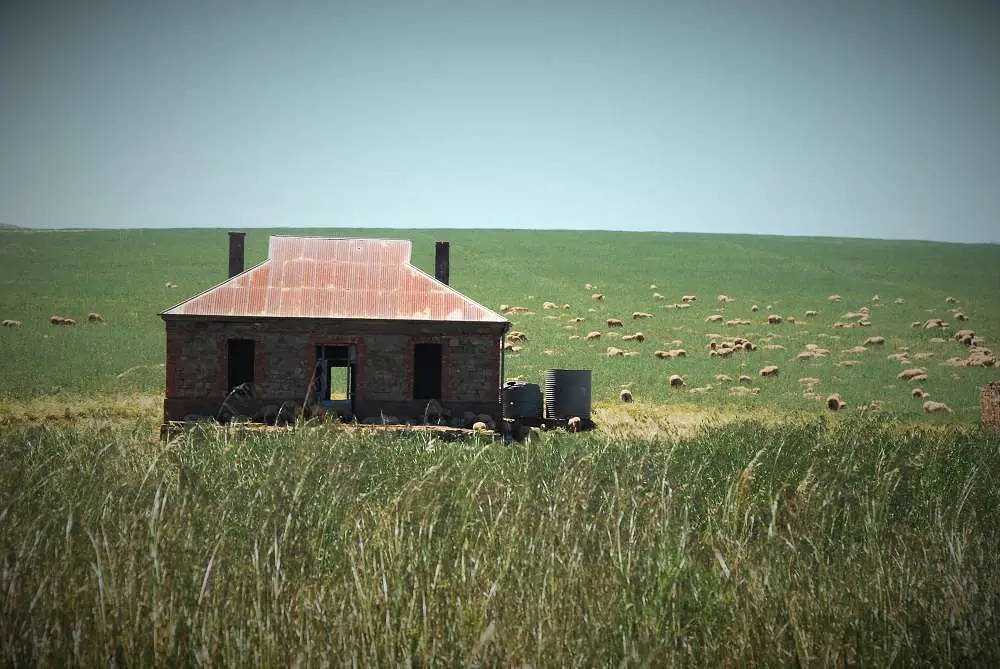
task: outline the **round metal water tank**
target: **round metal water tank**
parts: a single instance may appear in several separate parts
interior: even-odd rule
[[[542,417],[542,393],[539,385],[520,381],[510,381],[502,388],[502,413],[504,419],[536,419]]]
[[[591,370],[550,369],[545,371],[544,380],[545,395],[544,400],[545,416],[550,419],[565,420],[575,416],[585,420],[590,420],[591,410]]]

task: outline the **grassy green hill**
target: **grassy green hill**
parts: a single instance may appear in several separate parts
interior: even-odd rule
[[[414,242],[414,264],[433,273],[434,240],[452,241],[451,285],[496,310],[503,304],[528,307],[531,312],[512,316],[513,328],[529,335],[524,350],[507,356],[507,376],[540,382],[545,368],[593,368],[595,403],[614,402],[623,386],[633,390],[639,408],[666,403],[809,409],[822,406],[814,397],[838,391],[852,408],[875,401],[895,413],[922,415],[908,383],[895,378],[902,367],[886,355],[908,346],[914,363],[927,369],[929,378],[920,385],[957,412],[951,419],[977,420],[979,387],[1000,376],[997,369],[945,367],[941,363],[968,350],[949,337],[957,327],[972,328],[990,346],[1000,341],[1000,246],[824,238],[798,238],[687,234],[555,231],[250,229],[247,238],[247,265],[264,260],[269,234],[291,234],[406,238]],[[22,320],[23,327],[0,330],[0,352],[4,361],[3,397],[18,398],[61,393],[162,392],[164,329],[157,313],[225,279],[228,241],[225,230],[44,231],[0,230],[0,318]],[[708,357],[709,334],[745,337],[761,345],[757,351],[722,360]],[[716,380],[716,374],[751,375],[761,395],[747,399],[728,396],[729,382]],[[871,306],[871,327],[839,330],[831,325],[864,305]],[[603,325],[606,317],[625,319],[624,333],[643,331],[645,343],[623,343]],[[928,331],[910,324],[936,316],[952,322],[951,331]],[[886,337],[887,344],[854,354],[840,353],[874,335]],[[795,358],[809,343],[831,351],[824,357],[801,363]],[[729,326],[704,320],[713,313],[752,321],[748,326]],[[654,350],[683,347],[689,356],[674,360],[656,360]],[[50,315],[70,316],[82,322],[73,329],[49,325]],[[640,352],[636,357],[608,359],[604,352],[611,345]],[[797,324],[766,325],[768,312],[797,318]],[[767,363],[781,366],[776,379],[760,379],[756,372]],[[671,373],[685,376],[686,389],[670,389],[666,381]],[[687,293],[699,297],[689,309],[671,308]],[[818,377],[810,400],[797,379]],[[598,342],[570,339],[600,329],[603,338]],[[105,324],[85,324],[87,311],[101,312]],[[544,301],[570,305],[570,310],[543,310]],[[603,302],[592,300],[586,282],[607,296]],[[652,312],[653,319],[632,321],[633,311]],[[968,322],[955,322],[951,308],[968,314]],[[721,306],[715,297],[723,292],[736,300]],[[579,315],[586,321],[570,326],[566,320]],[[838,304],[827,300],[833,292],[843,296]],[[847,359],[860,361],[854,366],[838,366]],[[687,389],[712,385],[702,394]]]

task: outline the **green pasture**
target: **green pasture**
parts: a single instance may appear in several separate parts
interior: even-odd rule
[[[512,316],[513,328],[529,335],[525,349],[507,357],[506,375],[540,383],[546,368],[592,368],[594,404],[616,402],[620,388],[629,387],[640,405],[674,404],[819,410],[821,402],[804,397],[798,378],[817,377],[816,394],[840,393],[851,409],[876,402],[883,410],[933,421],[977,421],[980,386],[999,377],[996,369],[949,367],[940,363],[968,351],[949,337],[956,328],[971,328],[992,347],[1000,340],[1000,246],[875,240],[663,233],[450,230],[248,229],[247,266],[264,260],[269,234],[291,234],[406,238],[414,243],[414,264],[432,274],[435,239],[452,241],[451,284],[494,310],[502,304],[527,307],[534,313]],[[3,361],[2,398],[118,393],[162,393],[165,335],[157,313],[226,279],[228,238],[224,230],[44,231],[2,230],[0,234],[0,318],[22,320],[23,327],[0,330],[0,357]],[[919,385],[955,410],[955,415],[924,417],[908,383],[894,378],[903,367],[885,357],[902,346],[933,357],[912,363],[927,368],[929,378]],[[786,346],[784,350],[750,352],[722,360],[707,357],[707,333],[745,337]],[[733,398],[716,374],[740,375],[752,375],[761,395],[750,399]],[[843,330],[831,327],[843,314],[870,305],[872,327]],[[643,344],[623,344],[603,324],[609,316],[626,320],[625,332],[643,331],[647,339]],[[840,354],[873,334],[886,337],[887,344],[860,354]],[[828,356],[804,364],[794,358],[809,343],[831,350]],[[952,330],[940,332],[909,327],[932,316],[952,321]],[[710,313],[751,320],[753,325],[736,327],[705,322]],[[687,350],[687,358],[663,361],[653,357],[653,350],[678,347]],[[603,353],[610,344],[642,353],[637,357],[608,359]],[[798,318],[798,324],[765,325],[768,304],[771,312]],[[49,325],[50,315],[72,316],[80,323],[71,329]],[[767,363],[781,366],[776,379],[759,379],[756,372]],[[671,390],[665,382],[671,373],[685,376],[687,389]],[[687,293],[698,297],[689,310],[668,308]],[[569,339],[593,330],[603,331],[599,343]],[[961,308],[970,319],[962,324],[951,319],[951,308]],[[571,305],[570,310],[543,311],[544,301]],[[86,324],[88,311],[101,312],[105,324]],[[586,282],[607,296],[603,303],[591,299]],[[736,299],[720,310],[715,297],[722,292]],[[651,312],[653,319],[632,321],[633,311]],[[711,384],[712,390],[700,395],[686,390]],[[577,315],[587,320],[570,328],[566,320]],[[861,361],[851,368],[836,365],[847,358]],[[838,304],[826,300],[833,292],[843,296]],[[666,300],[654,301],[652,283]],[[814,319],[803,316],[810,309],[820,312]],[[944,301],[949,295],[960,300],[955,306]]]

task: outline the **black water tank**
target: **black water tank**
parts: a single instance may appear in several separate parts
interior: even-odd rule
[[[542,410],[543,406],[542,393],[539,385],[520,381],[510,381],[502,388],[502,413],[504,419],[537,419],[542,417]]]
[[[550,419],[563,420],[576,416],[584,420],[590,420],[591,412],[591,370],[580,370],[552,369],[546,370],[544,379],[545,394],[544,401],[545,417]]]

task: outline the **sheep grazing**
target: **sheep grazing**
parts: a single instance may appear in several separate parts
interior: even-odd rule
[[[803,361],[811,359],[814,357],[814,353],[811,351],[804,351],[797,354],[797,358],[799,361]]]
[[[954,413],[954,411],[944,403],[930,400],[926,400],[922,406],[924,412],[929,413],[941,412]]]
[[[101,322],[105,322],[101,314],[96,312],[90,312],[87,316],[88,322],[94,323]]]
[[[886,340],[883,336],[872,336],[866,338],[863,342],[863,346],[874,345],[884,345]]]
[[[839,294],[833,294],[827,297],[828,300],[834,302],[840,302],[842,298]]]
[[[72,318],[57,316],[51,316],[50,319],[50,323],[54,325],[65,326],[72,326],[76,325],[76,321]]]
[[[775,365],[770,365],[764,367],[759,370],[759,375],[762,377],[768,377],[777,376],[779,373],[779,367]]]
[[[912,380],[920,376],[926,376],[926,370],[922,368],[908,368],[899,373],[896,378],[902,380]]]
[[[632,317],[634,319],[643,319],[652,318],[653,316],[652,314],[645,312],[633,312]]]
[[[733,386],[728,389],[728,394],[732,396],[758,396],[760,393],[760,388],[754,388],[743,386]]]
[[[722,303],[734,302],[736,300],[725,294],[721,294],[717,296],[717,302]]]
[[[954,318],[959,321],[964,321],[969,320],[967,316],[964,312],[958,311],[954,313]]]
[[[526,342],[527,338],[525,333],[518,331],[511,331],[507,333],[507,342]]]
[[[706,317],[705,322],[719,322],[723,321],[723,316],[720,314],[713,314]]]
[[[552,302],[547,301],[543,303],[543,309],[550,310],[554,309],[558,309],[558,305]]]
[[[775,314],[769,314],[767,318],[767,324],[779,324],[783,322],[783,318],[779,315]]]
[[[693,302],[697,299],[695,295],[683,295],[681,299],[682,303],[688,303]]]
[[[476,421],[472,427],[473,431],[478,432],[484,432],[488,430],[488,427],[486,423],[482,421]]]
[[[680,387],[684,385],[684,379],[680,375],[674,374],[669,377],[669,385],[672,387]]]
[[[575,433],[580,430],[582,421],[580,417],[574,416],[569,418],[567,422],[567,426],[570,431]]]
[[[748,383],[752,383],[753,379],[748,375],[740,375],[738,379],[738,383],[743,384]]]
[[[676,349],[672,349],[668,352],[673,358],[682,357],[686,357],[687,353],[685,349],[681,348]]]
[[[605,299],[605,295],[602,293],[594,293],[590,296],[595,300],[602,301]]]
[[[867,352],[868,349],[864,346],[856,346],[841,350],[841,354],[851,354],[862,353]]]
[[[838,393],[834,393],[829,395],[826,401],[827,408],[833,411],[839,411],[847,406]]]
[[[654,292],[652,296],[654,300],[664,300],[665,296],[657,292]]]
[[[817,316],[818,312],[815,310],[808,310],[804,313],[806,317],[813,317]]]
[[[606,350],[606,356],[610,358],[613,357],[624,357],[625,351],[617,347],[609,346]]]
[[[699,387],[691,388],[686,392],[693,393],[707,393],[713,391],[713,386],[710,384],[705,386]]]
[[[600,339],[602,333],[598,331],[591,331],[586,335],[585,339],[588,341]]]
[[[901,304],[905,303],[905,302],[904,298],[900,297],[896,297],[894,301],[895,304]]]
[[[627,389],[620,390],[619,396],[621,401],[625,403],[629,403],[633,402],[633,396],[631,391]]]
[[[623,321],[619,319],[610,318],[606,320],[607,327],[616,327],[620,328],[624,327]]]
[[[929,396],[929,394],[921,388],[917,387],[912,390],[911,394],[914,398],[923,399]]]
[[[672,358],[669,351],[659,350],[653,352],[654,357],[661,359],[667,359]]]
[[[758,310],[759,309],[757,304],[753,304],[751,307],[751,311],[753,312],[757,312]]]
[[[732,377],[726,374],[716,374],[714,377],[715,380],[721,382],[733,382]]]
[[[650,290],[655,290],[657,289],[657,285],[655,284],[650,284],[649,287]]]
[[[177,284],[171,281],[167,281],[165,284],[165,288],[176,288]]]
[[[880,301],[880,297],[878,294],[874,294],[871,299],[870,301],[874,302],[878,302]]]
[[[975,332],[967,329],[957,331],[953,337],[957,341],[970,347],[977,339]]]
[[[796,318],[793,316],[788,316],[786,319],[787,322],[791,324],[796,324]]]
[[[958,303],[958,302],[957,298],[951,296],[947,296],[945,301],[948,303],[953,304]]]
[[[636,333],[627,335],[624,335],[620,338],[624,341],[636,341],[640,343],[644,342],[645,336],[641,331]]]
[[[586,291],[587,290],[593,290],[594,288],[594,286],[590,283],[585,283],[584,287]]]
[[[563,309],[565,310],[569,310],[571,309],[571,305],[567,303],[568,304],[563,304]]]
[[[566,322],[569,324],[577,324],[585,321],[584,317],[575,317],[570,319]]]
[[[949,323],[938,318],[931,318],[926,320],[923,324],[923,328],[926,329],[947,328]]]
[[[4,327],[22,327],[22,322],[18,320],[10,319],[6,319],[1,322]]]

